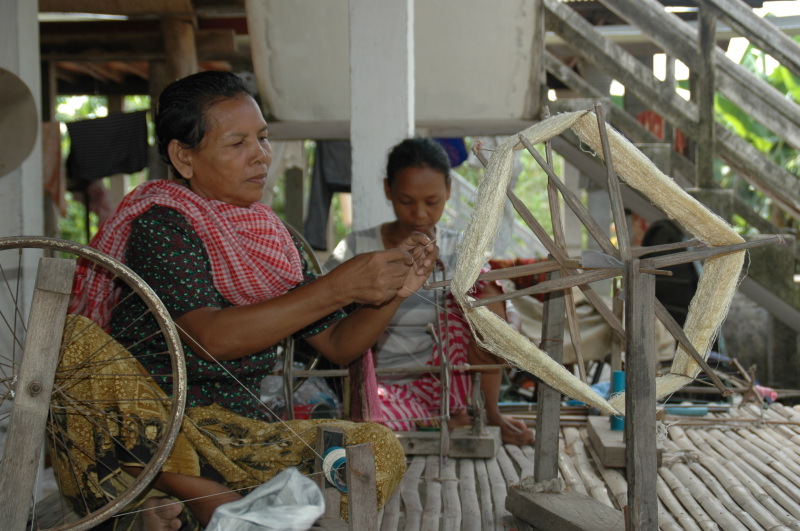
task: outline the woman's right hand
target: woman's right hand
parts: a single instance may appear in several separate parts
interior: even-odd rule
[[[414,263],[412,256],[408,251],[397,248],[388,250],[360,254],[344,262],[325,276],[339,297],[343,299],[343,306],[354,302],[363,304],[380,305],[393,299],[402,288],[409,272]]]

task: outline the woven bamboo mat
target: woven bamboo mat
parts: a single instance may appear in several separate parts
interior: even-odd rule
[[[659,526],[663,530],[738,529],[800,529],[800,411],[777,403],[766,409],[752,405],[702,417],[667,416],[663,421],[668,428],[662,443],[664,452],[658,478]],[[505,445],[493,459],[449,459],[442,468],[436,456],[410,456],[408,469],[401,485],[380,515],[382,530],[484,530],[531,529],[507,512],[504,506],[507,488],[533,473],[534,448]],[[616,509],[627,503],[627,485],[623,469],[609,469],[599,465],[585,428],[576,423],[562,426],[561,449],[559,460],[560,473],[568,486]]]

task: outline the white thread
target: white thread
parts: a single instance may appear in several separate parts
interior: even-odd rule
[[[341,473],[346,465],[346,452],[344,448],[335,446],[329,448],[325,452],[322,462],[323,474],[327,481],[343,493],[347,493],[347,486],[341,476]]]

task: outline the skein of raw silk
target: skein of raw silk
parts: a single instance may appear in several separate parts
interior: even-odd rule
[[[606,413],[614,414],[618,412],[589,387],[527,339],[510,327],[508,323],[484,307],[471,308],[468,303],[474,299],[469,296],[469,291],[479,275],[481,267],[491,255],[499,227],[506,197],[506,192],[511,175],[512,155],[518,138],[510,137],[495,149],[478,188],[474,210],[459,251],[459,258],[453,277],[451,289],[454,296],[463,309],[466,318],[482,347],[501,356],[509,362],[530,372],[552,387],[569,396],[593,406]],[[560,133],[577,120],[585,112],[556,115],[531,127],[522,133],[533,143],[540,143]]]
[[[603,400],[587,386],[485,307],[469,308],[469,290],[479,275],[481,266],[492,253],[510,177],[513,150],[524,148],[513,135],[500,145],[493,154],[478,189],[475,208],[460,249],[460,258],[455,270],[451,288],[473,330],[479,332],[482,346],[535,375],[552,387],[571,397],[610,413],[624,412],[624,394],[617,395],[609,402]],[[669,217],[678,221],[698,239],[710,245],[727,245],[744,241],[722,219],[709,211],[660,171],[635,147],[610,127],[606,126],[613,155],[615,171],[627,184],[647,197]],[[707,260],[686,319],[685,331],[696,350],[706,357],[730,305],[745,255],[742,251]],[[557,114],[521,132],[533,144],[541,143],[571,127],[581,139],[598,153],[602,154],[600,135],[596,115],[590,111]],[[657,399],[670,394],[689,383],[700,372],[700,367],[683,348],[678,347],[670,373],[656,380]]]
[[[694,237],[711,246],[722,246],[745,242],[742,238],[721,218],[706,208],[663,173],[645,156],[610,126],[606,125],[616,173],[630,186],[639,191],[670,218],[679,221]],[[744,261],[745,251],[716,256],[705,261],[696,292],[690,304],[683,330],[694,347],[706,359],[729,308],[737,288],[739,276]],[[699,374],[701,367],[682,347],[678,347],[669,373],[656,379],[656,399],[663,398],[688,384]],[[602,149],[596,117],[591,113],[576,121],[572,128],[580,138],[602,157]],[[624,393],[612,398],[610,402],[616,409],[624,410]]]

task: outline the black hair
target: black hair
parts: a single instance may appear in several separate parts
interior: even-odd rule
[[[168,150],[169,143],[174,139],[190,150],[196,148],[205,136],[207,128],[206,111],[218,102],[236,97],[242,94],[253,96],[241,78],[233,73],[221,71],[204,71],[176,80],[163,90],[158,101],[155,119],[156,141],[160,157],[170,168],[175,177],[181,177],[170,161]]]
[[[446,186],[450,186],[451,179],[450,172],[451,168],[449,158],[445,150],[435,139],[422,137],[412,137],[404,140],[392,148],[388,156],[386,175],[390,188],[397,173],[407,168],[413,168],[428,167],[443,174]]]

